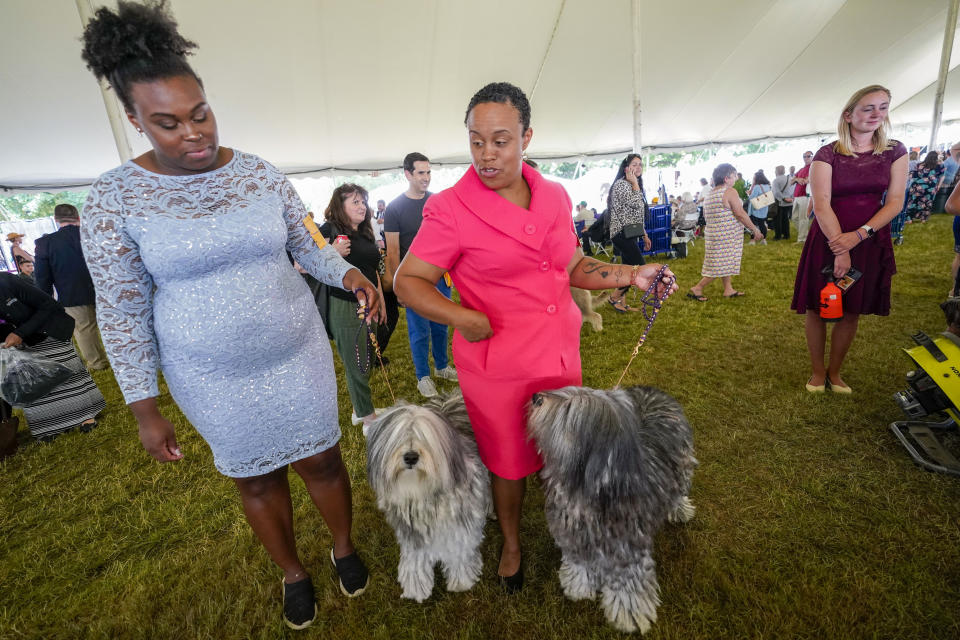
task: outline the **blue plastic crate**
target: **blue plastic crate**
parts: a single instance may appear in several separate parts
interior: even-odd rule
[[[642,253],[646,255],[669,254],[671,251],[671,209],[670,205],[654,205],[649,208],[649,214],[646,226],[646,232],[651,241],[651,249]],[[641,241],[640,247],[642,251],[643,246]]]
[[[643,251],[644,255],[669,254],[671,251],[671,229],[667,227],[665,228],[647,230],[647,234],[651,240],[651,249],[648,251]]]
[[[654,205],[649,208],[649,214],[645,225],[650,229],[656,229],[666,227],[670,228],[671,214],[671,205]]]

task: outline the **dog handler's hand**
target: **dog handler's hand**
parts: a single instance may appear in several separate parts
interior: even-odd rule
[[[174,426],[163,417],[139,424],[139,436],[142,444],[150,455],[160,462],[168,462],[180,460],[183,456],[176,439]]]
[[[130,408],[138,422],[140,440],[146,451],[159,462],[169,462],[181,459],[183,455],[177,443],[174,426],[161,415],[157,407],[155,397],[130,403]]]
[[[638,268],[632,284],[642,291],[646,291],[657,276],[662,265],[655,263],[649,263]],[[673,272],[668,268],[664,270],[663,276],[658,283],[656,291],[658,297],[664,299],[679,289]],[[668,288],[665,279],[673,278],[672,284]]]
[[[468,342],[476,342],[487,339],[493,336],[493,332],[486,315],[478,311],[464,308],[460,311],[458,320],[454,326]]]
[[[352,292],[357,296],[358,300],[364,299],[370,312],[367,318],[367,323],[377,322],[381,322],[381,305],[379,305],[379,297],[376,286],[372,283],[358,270],[354,268],[349,270],[345,275],[343,279],[344,288]]]

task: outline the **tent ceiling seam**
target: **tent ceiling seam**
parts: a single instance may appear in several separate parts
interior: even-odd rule
[[[423,126],[422,131],[426,132],[430,130],[431,114],[432,116],[431,108],[433,104],[434,72],[434,64],[430,64],[430,70],[426,75],[426,107],[423,111]],[[431,13],[432,20],[431,37],[429,48],[428,60],[435,61],[437,48],[440,6],[439,2],[435,0],[433,4],[433,10]],[[422,142],[415,146],[421,147],[424,143]]]
[[[847,4],[848,0],[841,4],[830,18],[826,20],[820,30],[794,58],[790,62],[760,93],[760,94],[733,118],[717,133],[717,137],[721,136],[748,111],[758,103],[770,90],[776,83],[795,67],[798,61],[820,38],[825,30],[830,26],[837,15]]]
[[[683,117],[688,107],[692,104],[697,104],[701,102],[700,97],[706,88],[717,75],[726,74],[727,64],[737,51],[739,47],[733,47],[721,63],[716,66],[717,71],[704,81],[700,85],[695,94],[684,104],[682,108],[676,110],[672,118],[669,123],[671,125]],[[776,3],[771,3],[764,15],[765,16],[772,10]],[[757,28],[755,23],[753,29]],[[749,37],[749,33],[744,38]]]
[[[561,0],[552,31],[543,56],[540,63],[535,80],[528,97],[531,103],[538,88],[545,65],[551,51],[553,43],[558,31],[561,18],[564,11],[566,0]]]
[[[908,32],[900,34],[898,38],[887,47],[887,50],[895,50],[903,48],[902,41],[909,40],[910,36],[923,29],[927,24],[926,22],[918,25]],[[891,114],[905,104],[937,83],[937,76],[931,82],[898,103],[896,107],[891,106],[889,110]],[[947,13],[947,8],[935,15],[939,23],[941,14]],[[956,65],[949,69],[948,73],[960,66],[960,59]],[[934,20],[932,16],[927,22]],[[893,98],[891,102],[897,102]],[[904,125],[909,124],[913,123],[904,123]],[[944,21],[946,20],[946,16],[944,16]]]

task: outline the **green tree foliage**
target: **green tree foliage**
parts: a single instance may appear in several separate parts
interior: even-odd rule
[[[679,152],[671,152],[667,153],[663,153],[650,156],[647,160],[647,166],[652,167],[659,168],[676,167],[686,154]]]
[[[72,204],[81,211],[89,190],[81,191],[63,191],[55,194],[48,192],[37,192],[21,193],[0,196],[0,206],[5,217],[12,220],[17,219],[35,219],[51,217],[57,204],[65,203]]]
[[[778,143],[773,143],[764,142],[760,143],[752,143],[738,146],[734,148],[733,155],[736,156],[746,155],[769,152],[777,149],[779,145]]]
[[[574,162],[564,162],[560,163],[541,163],[540,168],[543,173],[566,179],[575,179],[577,177],[577,169],[578,163]],[[586,165],[581,168],[581,174],[587,169]]]

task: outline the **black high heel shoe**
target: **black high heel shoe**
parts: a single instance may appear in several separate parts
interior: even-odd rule
[[[498,574],[498,581],[501,587],[510,595],[518,593],[522,590],[524,580],[523,569],[523,562],[521,558],[521,562],[517,572],[510,576],[503,576]]]

